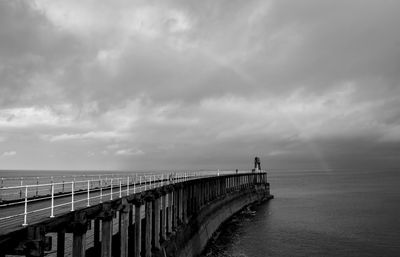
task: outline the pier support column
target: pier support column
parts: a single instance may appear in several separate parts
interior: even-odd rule
[[[135,238],[134,253],[134,257],[140,257],[141,255],[141,214],[141,205],[140,203],[136,203],[135,206]]]
[[[65,229],[64,229],[57,231],[57,257],[64,257],[65,251]]]
[[[93,230],[94,236],[94,247],[96,255],[98,255],[100,252],[101,247],[100,236],[100,219],[95,219],[94,222],[94,232]]]
[[[157,198],[153,200],[153,204],[154,228],[154,235],[153,242],[154,248],[159,249],[160,249],[160,201],[161,199],[158,194],[156,197]]]
[[[81,225],[79,226],[75,226],[73,233],[73,239],[72,256],[77,257],[85,257],[86,249],[86,234],[87,226],[85,225]]]
[[[78,257],[85,257],[86,253],[86,232],[89,224],[85,213],[76,213],[74,217],[74,219],[71,225],[70,229],[72,229],[73,234],[72,255]]]
[[[151,257],[152,253],[151,251],[152,247],[151,240],[152,242],[152,200],[150,199],[146,199],[145,206],[145,217],[146,221],[145,242],[145,257]]]
[[[173,193],[173,219],[172,217],[173,225],[173,231],[177,229],[178,213],[178,195],[179,189],[176,187],[175,186]]]
[[[113,224],[113,214],[112,212],[108,212],[103,215],[101,222],[101,257],[111,257],[112,252],[111,252]]]
[[[188,208],[187,210],[188,204],[188,188],[184,187],[182,187],[182,215],[182,224],[186,224],[187,222],[187,214]]]
[[[120,211],[120,256],[123,257],[128,257],[128,248],[129,244],[128,243],[129,223],[129,216],[130,206],[126,203],[125,203]]]
[[[31,257],[44,256],[44,247],[45,235],[45,231],[44,227],[40,226],[36,226],[38,227],[28,227],[28,234],[27,238],[30,243],[25,249],[27,257]]]
[[[173,208],[173,193],[171,190],[168,194],[168,211],[167,209],[168,221],[167,232],[170,233],[172,233],[173,229],[172,228],[172,222],[173,216],[172,218]]]
[[[165,192],[162,192],[161,201],[161,212],[160,225],[161,229],[160,236],[160,242],[166,240],[166,233],[167,223],[166,225],[167,217],[167,209],[166,200],[167,198]]]
[[[210,185],[210,181],[207,181],[206,188],[207,197],[206,198],[207,203],[211,200],[211,196]]]
[[[179,220],[179,224],[182,224],[183,222],[183,197],[184,197],[182,185],[179,189],[179,201],[178,206],[179,204],[179,210],[178,214],[179,214],[178,218]]]
[[[200,189],[201,193],[201,199],[200,203],[201,207],[203,207],[205,202],[205,183],[203,182],[201,182],[201,191]]]

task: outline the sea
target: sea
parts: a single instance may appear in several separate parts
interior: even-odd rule
[[[319,170],[305,171],[289,171],[275,170],[268,173],[271,191],[275,198],[265,203],[251,207],[251,211],[243,212],[233,218],[217,233],[217,237],[208,245],[203,256],[260,257],[272,256],[281,257],[314,256],[337,257],[348,256],[361,257],[400,257],[400,170],[337,170],[323,171]]]

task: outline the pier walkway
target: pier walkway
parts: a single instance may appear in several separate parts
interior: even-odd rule
[[[16,178],[8,179],[10,185],[22,182],[32,183],[24,185],[16,185],[4,187],[0,187],[0,194],[2,197],[0,203],[0,235],[19,228],[19,227],[57,216],[79,209],[132,194],[138,193],[159,187],[201,177],[210,176],[219,172],[201,172],[196,173],[184,172],[180,173],[144,174],[138,174],[127,176],[120,176],[111,174],[103,175],[78,176],[78,181],[76,176],[64,177],[49,178],[48,183],[38,183],[39,179],[34,177],[28,178]],[[46,178],[41,178],[41,181],[46,180]]]

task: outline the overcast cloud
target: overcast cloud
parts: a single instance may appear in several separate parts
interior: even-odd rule
[[[400,168],[400,0],[348,0],[326,1],[317,0],[181,1],[143,1],[121,0],[110,1],[78,0],[59,1],[49,0],[0,0],[0,169],[237,169],[250,169],[253,156],[260,156],[264,168],[321,169],[358,168]]]

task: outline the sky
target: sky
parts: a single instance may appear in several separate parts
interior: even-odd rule
[[[0,0],[0,169],[140,170],[207,169],[251,169],[254,157],[259,155],[263,169],[383,169],[400,167],[400,1],[394,0],[245,0],[158,0],[120,0],[106,1],[84,0]]]

